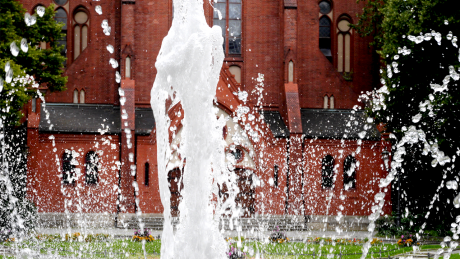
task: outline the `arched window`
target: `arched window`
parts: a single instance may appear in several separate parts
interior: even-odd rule
[[[86,49],[88,42],[88,29],[89,17],[87,11],[83,8],[79,8],[75,11],[74,18],[73,16],[76,26],[75,24],[74,31],[74,60],[78,57],[83,50]]]
[[[327,156],[323,158],[322,163],[322,187],[326,189],[327,188],[331,188],[333,187],[334,165],[334,159],[331,155],[327,155]]]
[[[235,81],[236,79],[237,83],[241,83],[241,68],[238,66],[232,65],[234,66],[230,66],[229,71],[230,69],[231,74],[235,76]]]
[[[128,55],[125,60],[125,78],[130,78],[131,76],[131,59]]]
[[[321,51],[326,57],[329,61],[332,61],[331,46],[331,22],[328,16],[325,15],[320,18],[319,23],[319,47]]]
[[[72,160],[73,160],[72,151],[70,150],[65,150],[65,151],[62,157],[62,180],[63,184],[67,185],[71,185],[75,184],[75,165],[73,165]]]
[[[335,105],[335,100],[333,95],[331,95],[330,99],[330,103],[329,107],[330,109],[334,109]]]
[[[330,2],[324,0],[319,3],[320,16],[319,23],[319,47],[321,51],[330,62],[332,62],[331,43],[331,32],[332,6]]]
[[[343,179],[344,185],[344,190],[353,189],[357,188],[356,187],[356,169],[357,165],[356,160],[353,156],[349,155],[350,156],[347,156],[344,162],[344,175]]]
[[[147,161],[145,164],[145,169],[144,184],[145,186],[149,186],[149,164]]]
[[[77,89],[75,89],[73,93],[73,103],[78,103],[78,96],[79,94]]]
[[[97,154],[93,151],[90,151],[86,154],[85,159],[85,181],[87,185],[94,185],[98,183],[98,175],[99,159]]]
[[[337,26],[339,31],[337,38],[337,68],[338,72],[342,72],[349,73],[351,70],[351,33],[350,35],[351,30],[349,26],[350,22],[347,17],[343,17],[339,22]]]
[[[60,22],[64,23],[64,25],[62,28],[62,32],[64,35],[59,41],[58,39],[58,44],[65,47],[61,50],[61,55],[65,57],[66,57],[67,49],[67,14],[65,10],[61,7],[59,7],[56,11],[54,20],[59,23]],[[56,4],[57,2],[61,2],[63,1],[58,1],[56,0]],[[64,67],[66,63],[64,61]]]
[[[84,104],[85,102],[85,90],[82,89],[80,92],[80,103]]]
[[[241,46],[242,24],[242,7],[241,0],[218,0],[214,5],[214,25],[221,26],[224,40],[223,48],[226,56],[231,55],[241,55]],[[219,20],[219,15],[218,11],[220,11],[221,16],[222,20]]]
[[[324,109],[328,109],[328,99],[329,99],[327,95],[326,94],[323,98],[323,107]]]

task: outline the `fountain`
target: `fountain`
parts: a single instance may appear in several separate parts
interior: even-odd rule
[[[231,222],[240,215],[234,203],[235,193],[226,202],[219,198],[219,186],[230,178],[234,181],[235,177],[228,174],[234,162],[231,158],[225,157],[225,144],[221,137],[226,118],[214,105],[219,74],[223,62],[222,43],[222,33],[219,27],[210,28],[206,22],[203,11],[203,1],[174,0],[174,18],[168,34],[164,39],[156,65],[157,73],[155,82],[151,91],[151,104],[156,122],[159,189],[164,211],[164,229],[161,238],[161,258],[225,258],[228,245],[224,238],[223,229],[219,229],[219,224],[222,220],[221,213],[228,207],[236,209],[231,212]],[[411,144],[421,141],[432,154],[437,163],[443,165],[450,160],[433,144],[427,142],[424,133],[412,127],[408,127],[404,138],[396,146],[390,174],[380,180],[379,191],[376,191],[369,219],[368,237],[372,236],[375,226],[374,222],[381,215],[389,185],[393,181],[405,150],[400,147],[405,143]],[[171,168],[171,155],[174,151],[177,164],[184,169],[180,181],[185,184],[181,194],[183,198],[179,206],[179,225],[173,227],[173,218],[170,201],[171,195],[168,179],[168,172]],[[174,137],[168,110],[176,105],[180,105],[184,116],[181,122],[182,127],[180,144],[174,143],[177,149],[173,150],[170,139]],[[267,236],[265,232],[267,228],[261,225],[255,231],[259,233],[259,240],[265,243]],[[335,193],[330,191],[327,195],[326,215],[332,206]],[[16,200],[11,195],[11,185],[7,176],[2,174],[0,180],[5,182],[11,200]],[[364,244],[362,258],[365,258],[371,246],[371,239]],[[341,221],[343,206],[336,217],[326,218],[325,227],[328,220]],[[253,180],[266,183],[264,184],[276,185],[274,178]],[[447,89],[444,85],[433,85],[433,92],[441,92]],[[14,213],[12,219],[19,226],[23,220],[19,214]],[[105,19],[102,25],[106,35],[110,35],[109,23]],[[235,94],[242,100],[247,98],[247,92],[241,91]],[[454,206],[460,206],[460,195],[453,199]],[[386,91],[384,87],[369,98],[374,98]],[[454,80],[458,80],[458,74],[452,69],[450,75]],[[354,162],[350,162],[350,173],[357,166]],[[354,152],[359,153],[362,145],[360,141]],[[80,198],[77,212],[82,213],[82,206]],[[452,188],[457,183],[447,182],[448,188]],[[117,70],[115,81],[120,82],[120,75]],[[335,233],[339,235],[344,229],[336,228]],[[101,14],[103,9],[99,5],[96,12]],[[397,69],[389,68],[389,72],[397,73]],[[143,242],[143,252],[146,256],[145,242]],[[260,165],[265,161],[260,154]],[[333,186],[336,181],[336,173],[332,181]],[[110,62],[112,66],[116,60],[112,58]],[[257,82],[263,82],[261,74]],[[70,225],[67,231],[70,235],[71,230]],[[237,229],[239,237],[242,229]],[[7,147],[2,142],[2,149]],[[453,239],[459,238],[454,234]],[[109,52],[113,53],[113,46]],[[23,237],[26,233],[19,233]],[[242,110],[248,108],[241,106]],[[328,257],[333,255],[330,251]],[[230,160],[230,166],[226,160]]]
[[[219,27],[210,28],[206,22],[203,11],[203,1],[181,1],[174,1],[174,20],[168,34],[163,40],[162,47],[158,56],[156,66],[158,72],[151,93],[151,104],[157,124],[158,162],[159,187],[164,210],[165,223],[162,238],[162,258],[225,258],[226,245],[222,236],[218,230],[218,223],[213,214],[215,208],[211,202],[213,181],[225,168],[223,146],[221,135],[222,125],[219,127],[213,102],[224,55],[222,51],[222,33]],[[185,166],[183,175],[184,189],[182,190],[183,200],[180,204],[180,225],[174,234],[171,223],[170,196],[167,178],[167,163],[170,152],[169,133],[170,125],[165,103],[169,99],[173,99],[175,104],[179,100],[184,112],[182,140],[179,152]]]

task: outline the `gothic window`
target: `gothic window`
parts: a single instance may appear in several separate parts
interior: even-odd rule
[[[326,189],[334,187],[333,186],[334,166],[334,158],[330,155],[328,155],[324,157],[322,161],[322,188]]]
[[[343,179],[344,185],[344,190],[353,189],[357,188],[356,187],[356,169],[357,165],[356,160],[353,156],[349,155],[350,156],[347,156],[344,162],[344,175]]]
[[[351,56],[351,30],[349,25],[350,23],[348,17],[343,17],[339,22],[337,26],[339,31],[337,38],[337,68],[338,72],[342,72],[349,73],[351,70],[351,60],[350,62]]]
[[[63,184],[67,185],[71,185],[75,184],[75,165],[73,165],[72,160],[73,160],[72,151],[66,149],[62,157],[62,180]]]
[[[323,98],[323,107],[324,109],[328,109],[329,105],[328,107],[328,103],[329,99],[327,95],[326,94]]]
[[[80,103],[84,104],[85,102],[85,90],[82,89],[80,92]]]
[[[77,89],[75,89],[73,93],[73,103],[78,103],[78,96],[79,94]]]
[[[242,7],[241,0],[218,0],[214,5],[214,14],[213,19],[214,25],[220,26],[222,30],[222,35],[224,39],[224,43],[223,46],[226,56],[231,55],[241,55],[241,47],[242,25]]]
[[[334,104],[335,100],[333,95],[332,94],[329,100],[330,100],[329,108],[332,109],[334,109],[335,103]]]
[[[94,185],[98,183],[98,175],[99,159],[97,154],[93,151],[90,151],[86,154],[85,159],[85,181],[87,185]]]
[[[144,167],[145,172],[143,173],[145,173],[144,180],[144,184],[145,186],[149,186],[149,164],[147,161],[145,164],[145,169]]]
[[[75,11],[74,18],[75,24],[76,24],[74,28],[74,60],[79,56],[84,49],[86,49],[88,42],[88,29],[89,17],[87,12],[84,8],[80,8]]]
[[[331,3],[328,1],[321,1],[319,4],[320,11],[319,28],[319,47],[321,51],[330,62],[332,62],[331,41],[331,24],[332,24],[331,20],[332,14],[331,16],[332,8]]]
[[[66,57],[67,51],[67,14],[63,7],[59,7],[56,11],[54,20],[59,23],[60,22],[64,23],[64,26],[61,28],[64,35],[61,39],[58,40],[58,44],[61,46],[64,46],[62,50],[61,51],[61,55],[65,57]],[[67,1],[63,1],[55,0],[56,3],[66,2]],[[64,60],[64,67],[66,63]]]

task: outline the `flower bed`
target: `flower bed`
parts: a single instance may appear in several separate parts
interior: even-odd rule
[[[151,234],[151,231],[148,229],[144,229],[143,231],[141,230],[136,230],[134,233],[133,238],[132,236],[132,241],[137,242],[141,242],[144,240],[147,242],[151,242],[155,240]]]

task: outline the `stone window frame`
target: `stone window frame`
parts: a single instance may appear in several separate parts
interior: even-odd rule
[[[75,8],[74,9],[72,17],[72,31],[73,29],[72,38],[72,60],[75,61],[88,46],[90,39],[90,24],[91,16],[89,11],[85,6],[80,5]],[[87,16],[87,20],[83,23],[78,23],[76,20],[76,15],[81,12],[85,12]],[[83,31],[86,26],[86,40],[82,37]],[[79,36],[79,41],[77,45],[77,35]],[[78,45],[78,50],[77,48]]]
[[[337,41],[336,45],[337,49],[336,54],[336,65],[337,71],[344,74],[350,74],[353,70],[352,66],[353,52],[353,29],[349,27],[343,31],[341,24],[340,23],[344,21],[348,22],[349,24],[353,24],[352,18],[347,14],[342,14],[337,20],[336,29],[336,33]],[[347,49],[347,44],[348,46],[348,52]],[[348,39],[348,44],[346,43]]]

